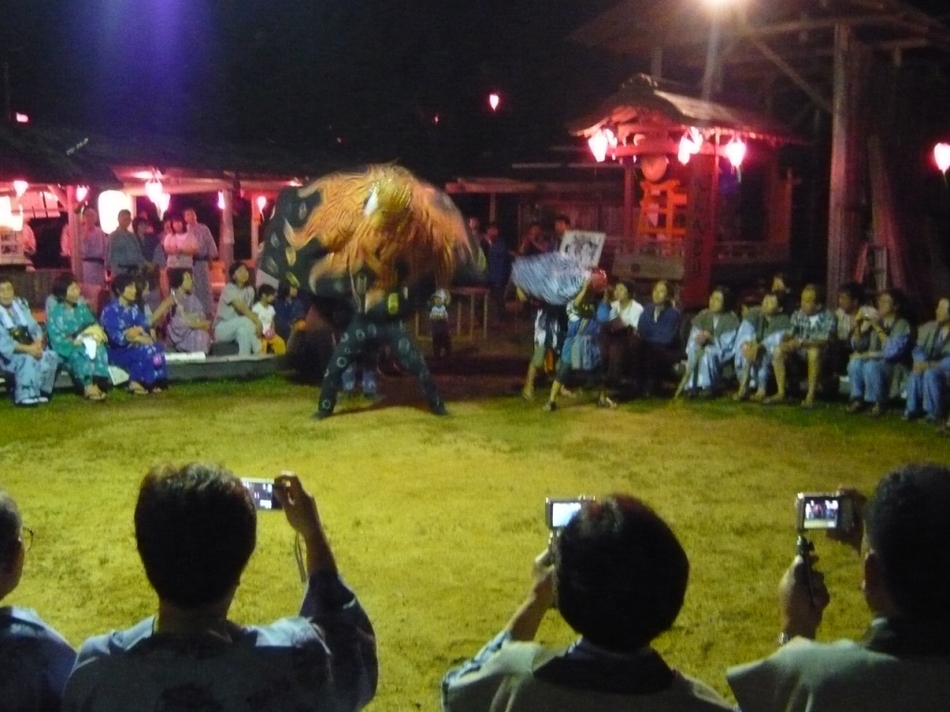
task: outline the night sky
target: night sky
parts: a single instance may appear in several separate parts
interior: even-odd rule
[[[612,91],[631,70],[630,62],[611,60],[562,41],[571,30],[617,0],[145,0],[0,0],[0,47],[8,49],[13,109],[27,112],[35,122],[126,132],[143,131],[260,143],[274,141],[309,152],[332,146],[370,160],[395,160],[435,177],[500,166],[550,145],[568,142],[563,123]],[[499,90],[505,103],[496,115],[487,110],[487,94]],[[916,6],[947,14],[946,0],[917,0]]]

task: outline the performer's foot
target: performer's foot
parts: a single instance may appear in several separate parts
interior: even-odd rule
[[[449,413],[444,403],[441,402],[431,407],[431,411],[434,415],[439,416],[448,416]]]
[[[853,399],[849,405],[847,411],[850,414],[856,414],[864,409],[864,404],[862,400],[858,399]]]
[[[311,416],[313,420],[319,421],[324,420],[332,415],[332,411],[318,410]]]
[[[873,418],[878,418],[882,416],[885,412],[886,406],[879,403],[876,403],[870,411],[870,416]]]
[[[556,402],[552,401],[548,401],[543,407],[543,411],[548,412],[555,412],[558,408]]]

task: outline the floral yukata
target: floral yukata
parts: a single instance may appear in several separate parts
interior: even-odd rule
[[[73,305],[56,300],[49,308],[47,314],[47,331],[50,345],[62,361],[65,368],[77,386],[84,387],[91,385],[95,378],[109,380],[108,356],[104,345],[95,343],[90,339],[84,339],[79,336],[87,327],[97,324],[85,301]]]
[[[149,388],[167,378],[165,352],[161,343],[143,344],[128,341],[124,332],[134,327],[141,327],[145,334],[150,332],[148,321],[142,309],[136,304],[123,305],[119,299],[115,299],[106,306],[100,317],[102,325],[108,337],[108,352],[109,362],[128,372],[131,380]]]
[[[16,299],[10,307],[0,306],[0,372],[12,376],[14,384],[14,401],[18,404],[35,403],[38,399],[47,397],[52,393],[60,360],[54,352],[45,348],[39,360],[27,353],[16,352],[17,343],[28,344],[42,341],[43,337],[42,329],[31,315],[28,305],[22,300]]]

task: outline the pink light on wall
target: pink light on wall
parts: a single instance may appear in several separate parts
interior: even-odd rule
[[[933,150],[934,159],[939,170],[945,174],[950,167],[950,144],[944,143],[937,143]]]

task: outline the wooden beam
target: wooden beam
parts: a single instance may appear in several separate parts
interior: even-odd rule
[[[763,41],[751,35],[749,39],[763,55],[779,68],[785,75],[820,107],[830,114],[833,113],[832,105],[824,96],[815,89],[787,62],[773,50]]]

